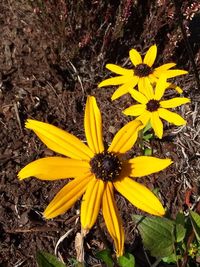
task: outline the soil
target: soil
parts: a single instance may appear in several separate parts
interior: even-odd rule
[[[68,266],[72,266],[71,259],[77,256],[74,247],[75,237],[80,231],[79,211],[80,201],[65,214],[47,222],[41,217],[44,208],[67,181],[43,182],[33,178],[19,182],[16,175],[21,168],[35,159],[53,155],[31,131],[24,129],[24,123],[28,117],[50,123],[72,133],[84,141],[85,139],[83,125],[84,109],[87,96],[94,95],[102,112],[103,119],[104,139],[109,143],[118,129],[131,119],[123,115],[121,111],[132,103],[130,96],[126,95],[112,102],[110,98],[115,88],[97,88],[98,83],[111,75],[105,68],[106,63],[114,63],[128,67],[131,66],[128,57],[129,50],[134,47],[144,54],[151,45],[157,43],[158,49],[157,66],[172,61],[176,62],[179,68],[188,70],[189,74],[174,81],[184,89],[183,95],[191,98],[192,102],[178,109],[179,114],[187,119],[186,128],[165,124],[165,133],[162,141],[154,138],[151,144],[154,155],[162,158],[169,157],[174,161],[173,165],[160,173],[139,179],[151,189],[158,188],[160,197],[173,219],[179,210],[186,209],[186,195],[190,194],[190,201],[194,208],[198,202],[199,186],[200,111],[198,107],[200,100],[200,91],[191,59],[192,58],[199,72],[200,60],[200,36],[198,31],[200,24],[200,8],[197,1],[182,0],[181,13],[177,14],[173,2],[168,0],[144,1],[119,0],[95,1],[77,0],[34,0],[1,0],[0,5],[0,126],[0,157],[1,179],[0,238],[1,242],[0,255],[0,266],[5,267],[15,266],[32,267],[36,266],[35,257],[37,251],[41,250],[53,253],[59,238],[71,230],[64,240],[59,243],[56,253]],[[140,267],[149,265],[141,253],[143,249],[130,214],[141,213],[122,197],[116,193],[117,203],[123,220],[126,233],[126,250],[134,254]],[[86,238],[84,247],[87,266],[104,266],[95,256],[96,252],[106,247],[102,238],[104,233],[108,244],[112,249],[112,241],[107,233],[101,214],[98,221]],[[139,155],[141,152],[137,145],[131,150],[131,155]],[[181,22],[188,36],[184,39],[180,27]],[[188,54],[186,41],[188,41],[193,53]],[[170,91],[169,96],[176,96],[175,91]]]

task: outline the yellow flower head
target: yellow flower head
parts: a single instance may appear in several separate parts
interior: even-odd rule
[[[52,150],[67,157],[62,157],[58,156],[39,159],[30,163],[21,170],[18,175],[20,180],[32,176],[42,180],[51,180],[64,179],[73,177],[74,179],[65,185],[57,194],[44,211],[44,217],[47,219],[53,218],[65,212],[83,195],[80,214],[82,227],[87,231],[93,226],[97,218],[100,208],[102,209],[102,213],[108,230],[113,239],[116,248],[117,256],[122,256],[124,248],[124,231],[117,207],[114,198],[114,189],[124,196],[134,205],[140,209],[152,214],[160,216],[164,215],[165,211],[161,203],[155,195],[147,188],[143,185],[131,178],[148,175],[164,169],[173,162],[169,159],[161,159],[153,157],[142,156],[133,158],[129,160],[122,160],[121,156],[131,148],[137,139],[138,133],[142,126],[140,121],[132,121],[125,125],[115,136],[110,146],[107,150],[104,147],[102,135],[102,121],[101,114],[94,97],[88,97],[85,112],[84,122],[87,145],[82,142],[73,135],[52,125],[34,120],[28,120],[26,124],[26,128],[33,130],[40,139]]]
[[[179,75],[187,74],[187,71],[183,70],[175,69],[170,69],[176,65],[175,63],[168,63],[156,68],[152,68],[154,63],[157,55],[157,47],[158,46],[154,45],[149,48],[143,60],[141,56],[138,51],[134,49],[130,50],[129,55],[131,61],[134,66],[134,69],[126,69],[114,64],[106,64],[106,68],[121,76],[119,76],[107,79],[101,82],[98,86],[99,87],[114,85],[120,85],[120,87],[116,90],[112,96],[112,101],[123,95],[129,92],[133,88],[137,85],[140,92],[144,92],[145,85],[149,81],[152,83],[156,83],[159,77],[164,74],[166,79],[175,77]],[[178,93],[182,93],[182,89],[174,84],[168,83],[169,87],[174,88]]]
[[[138,116],[137,120],[141,120],[145,127],[150,120],[151,125],[154,130],[156,135],[161,139],[163,135],[163,124],[161,119],[163,119],[178,126],[186,124],[186,121],[179,115],[175,113],[168,110],[168,108],[174,108],[183,104],[190,103],[190,98],[179,97],[173,98],[169,100],[161,101],[161,100],[168,85],[164,76],[158,80],[155,89],[154,93],[153,86],[148,82],[147,82],[143,93],[140,92],[132,88],[131,94],[134,99],[140,103],[132,106],[124,110],[123,113],[126,115]]]

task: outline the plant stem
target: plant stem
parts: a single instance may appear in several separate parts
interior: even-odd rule
[[[151,265],[151,267],[155,267],[158,266],[159,262],[160,264],[161,259],[159,258],[153,263],[155,264]]]

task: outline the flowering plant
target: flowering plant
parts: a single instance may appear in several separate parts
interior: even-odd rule
[[[157,82],[159,78],[163,75],[165,75],[166,79],[175,77],[180,75],[187,74],[187,71],[183,70],[175,69],[170,69],[176,65],[176,63],[168,63],[155,68],[152,67],[154,63],[157,55],[157,47],[158,46],[154,45],[149,48],[143,60],[140,54],[137,50],[133,49],[130,50],[129,55],[131,61],[133,65],[133,69],[129,69],[123,68],[115,64],[106,64],[106,68],[121,76],[109,78],[101,82],[98,86],[99,87],[120,85],[118,89],[114,93],[111,99],[114,100],[127,93],[131,92],[134,87],[138,84],[138,89],[141,93],[145,93],[145,89],[148,85],[149,82],[153,84]],[[178,93],[182,93],[182,89],[174,84],[168,83],[167,87],[175,89]]]
[[[164,215],[165,211],[160,201],[148,188],[134,180],[135,177],[142,177],[163,170],[173,162],[169,159],[161,159],[153,157],[142,156],[133,158],[128,160],[124,160],[123,156],[134,144],[137,139],[138,132],[143,126],[139,120],[131,121],[118,131],[107,151],[104,146],[102,135],[102,119],[95,98],[90,96],[87,100],[84,119],[85,133],[88,145],[86,145],[73,135],[68,133],[52,125],[34,120],[28,120],[26,124],[26,128],[33,130],[36,134],[49,148],[66,157],[49,157],[37,160],[30,163],[21,170],[18,175],[20,180],[33,176],[42,180],[51,180],[64,179],[73,177],[74,179],[65,185],[57,194],[44,211],[44,217],[47,219],[53,218],[67,211],[83,195],[81,206],[81,224],[86,234],[91,229],[95,222],[101,207],[107,228],[114,241],[116,249],[117,256],[123,255],[124,247],[124,232],[119,213],[114,198],[114,189],[116,190],[126,198],[134,205],[140,209],[152,214],[160,216]]]
[[[149,121],[153,129],[158,137],[162,139],[163,133],[163,124],[161,119],[163,119],[178,126],[186,124],[186,121],[179,115],[175,113],[168,110],[170,108],[174,108],[179,106],[190,102],[190,98],[181,97],[177,97],[167,100],[161,100],[163,96],[168,85],[164,76],[161,76],[158,81],[154,89],[150,82],[147,82],[145,88],[143,89],[143,93],[138,91],[134,89],[131,90],[131,94],[134,99],[141,104],[136,104],[124,110],[123,113],[126,115],[138,116],[137,119],[142,121],[145,127]]]

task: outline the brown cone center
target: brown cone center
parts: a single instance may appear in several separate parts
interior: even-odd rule
[[[155,100],[154,99],[150,100],[146,105],[147,105],[147,110],[151,112],[156,111],[157,111],[160,106],[160,104],[158,100]]]
[[[97,154],[91,159],[90,164],[91,168],[91,172],[95,175],[97,179],[100,179],[104,181],[112,181],[119,176],[120,173],[122,168],[122,164],[118,157],[112,153],[107,151]]]
[[[153,71],[151,67],[150,67],[146,64],[141,63],[141,64],[136,65],[134,71],[134,75],[141,77],[145,77],[152,73]]]

